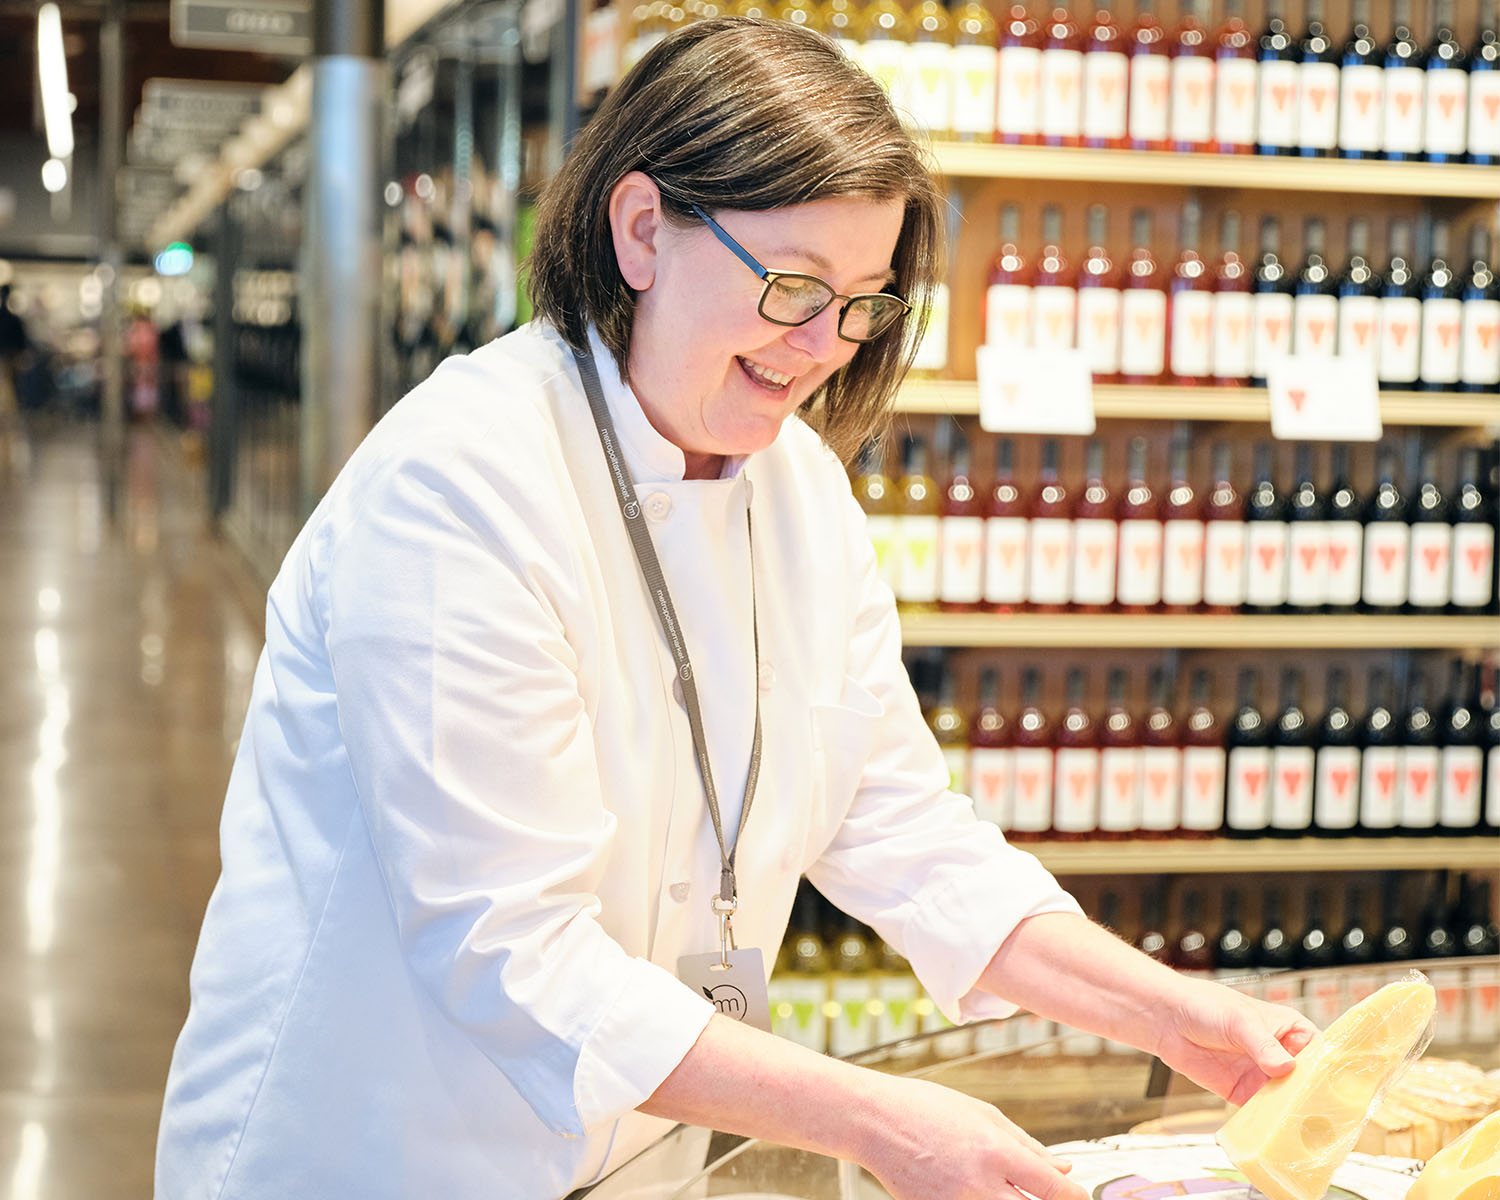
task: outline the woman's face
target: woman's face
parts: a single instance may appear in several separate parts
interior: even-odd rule
[[[687,455],[689,477],[716,477],[721,457],[749,454],[772,444],[785,420],[860,349],[837,336],[840,302],[833,303],[805,326],[785,327],[767,321],[756,311],[764,283],[702,224],[677,229],[663,223],[655,184],[636,173],[618,184],[610,207],[616,246],[625,280],[638,294],[629,365],[630,383],[654,427]],[[816,274],[841,294],[881,291],[890,281],[892,260],[903,221],[904,203],[898,199],[833,198],[766,212],[710,211],[710,215],[766,268]],[[899,326],[885,336],[899,337]]]

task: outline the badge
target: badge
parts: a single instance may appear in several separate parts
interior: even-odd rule
[[[678,965],[678,977],[690,988],[710,1001],[718,1013],[767,1032],[771,1032],[769,1002],[762,953],[758,948],[728,950],[725,955],[718,952],[681,956]]]

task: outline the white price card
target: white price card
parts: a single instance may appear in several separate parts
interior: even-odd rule
[[[1271,360],[1267,375],[1273,436],[1282,440],[1376,441],[1383,435],[1374,362],[1369,357],[1292,355]]]
[[[1095,428],[1091,370],[1085,352],[1077,350],[1039,350],[983,345],[977,350],[977,372],[980,402],[980,425],[985,431],[1000,433],[1092,434]]]

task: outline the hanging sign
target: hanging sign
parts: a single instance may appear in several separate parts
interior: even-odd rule
[[[174,45],[185,47],[241,50],[288,57],[304,57],[312,54],[312,10],[310,0],[172,0],[170,8],[170,38]]]

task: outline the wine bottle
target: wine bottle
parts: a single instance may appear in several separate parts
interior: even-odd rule
[[[1204,604],[1212,612],[1232,612],[1245,603],[1246,574],[1246,527],[1244,519],[1244,503],[1232,484],[1233,446],[1228,443],[1217,443],[1213,453],[1213,486],[1208,496],[1205,512],[1204,579]]]
[[[1353,610],[1360,603],[1364,529],[1361,519],[1361,504],[1349,480],[1349,457],[1347,444],[1335,443],[1330,452],[1332,482],[1328,494],[1326,565],[1327,604],[1332,611]]]
[[[1396,450],[1383,444],[1377,453],[1377,484],[1365,511],[1364,556],[1362,572],[1362,598],[1365,609],[1376,612],[1388,612],[1400,610],[1407,603],[1409,574],[1408,566],[1411,533],[1406,514],[1406,506],[1396,483]]]
[[[873,0],[863,8],[858,24],[860,49],[857,62],[886,90],[898,112],[909,112],[910,90],[910,71],[909,48],[912,32],[908,13],[899,0]]]
[[[1439,827],[1444,834],[1465,835],[1479,833],[1482,828],[1482,798],[1483,754],[1480,744],[1481,723],[1478,705],[1478,665],[1456,661],[1451,665],[1447,704],[1441,735],[1441,789],[1439,803]]]
[[[1228,753],[1228,791],[1224,832],[1230,837],[1258,837],[1266,833],[1270,817],[1271,793],[1271,764],[1270,729],[1259,707],[1260,676],[1256,668],[1244,668],[1239,673],[1237,710],[1225,737]]]
[[[928,452],[926,439],[912,434],[903,441],[903,475],[899,483],[898,526],[898,543],[900,555],[898,602],[913,611],[934,610],[938,597],[940,558],[939,544],[941,502],[936,484],[928,474]]]
[[[1072,597],[1074,607],[1081,611],[1102,612],[1114,603],[1119,531],[1115,501],[1104,480],[1105,446],[1101,441],[1091,440],[1086,450],[1086,479],[1074,511],[1073,530]]]
[[[1042,210],[1043,245],[1036,259],[1032,290],[1032,343],[1036,349],[1067,353],[1075,346],[1077,294],[1075,273],[1061,250],[1063,211],[1060,206],[1050,205]]]
[[[1017,717],[1013,734],[1014,786],[1010,839],[1014,841],[1033,840],[1051,828],[1054,762],[1053,738],[1051,724],[1041,706],[1041,674],[1033,667],[1023,670],[1021,686],[1021,709]]]
[[[1500,668],[1490,667],[1488,673],[1488,682],[1482,699],[1483,721],[1481,740],[1485,755],[1484,815],[1486,831],[1491,833],[1500,831],[1500,685]]]
[[[1338,974],[1323,969],[1338,965],[1339,955],[1338,941],[1326,920],[1325,895],[1320,887],[1315,886],[1308,889],[1305,902],[1306,922],[1298,942],[1298,968],[1311,973],[1303,985],[1305,1014],[1319,1027],[1326,1027],[1338,1018],[1343,1010],[1343,992]]]
[[[1257,152],[1262,155],[1283,156],[1296,154],[1299,143],[1298,105],[1301,78],[1298,48],[1278,4],[1268,7],[1266,23],[1259,38],[1258,58],[1260,82],[1257,129]]]
[[[1340,57],[1339,152],[1345,158],[1370,159],[1379,158],[1383,145],[1384,75],[1382,53],[1372,29],[1369,0],[1352,0],[1352,28]]]
[[[1299,109],[1298,152],[1303,157],[1325,157],[1333,155],[1337,147],[1339,130],[1338,109],[1340,90],[1339,53],[1324,23],[1324,0],[1306,0],[1305,11],[1306,27],[1298,46],[1299,72],[1298,105]]]
[[[1165,669],[1158,666],[1151,670],[1148,680],[1149,706],[1140,727],[1141,805],[1140,828],[1149,837],[1164,837],[1176,832],[1182,823],[1183,755],[1182,738],[1172,708],[1172,680]]]
[[[1492,917],[1490,881],[1482,879],[1472,879],[1465,875],[1462,880],[1462,903],[1463,920],[1458,939],[1460,953],[1466,956],[1492,957],[1500,953],[1500,933]]]
[[[1104,839],[1121,839],[1138,833],[1142,830],[1143,812],[1143,754],[1140,748],[1140,735],[1127,703],[1127,674],[1122,668],[1110,668],[1107,679],[1107,707],[1099,728],[1099,787],[1100,791],[1098,836]]]
[[[1259,70],[1256,60],[1257,40],[1243,18],[1243,0],[1226,0],[1224,21],[1218,29],[1215,41],[1216,79],[1214,102],[1214,148],[1217,153],[1249,154],[1255,151],[1257,101]]]
[[[1424,146],[1427,162],[1460,163],[1467,158],[1468,102],[1469,97],[1468,58],[1454,31],[1455,0],[1434,0],[1434,32],[1425,53]]]
[[[1412,228],[1409,220],[1392,220],[1389,229],[1390,256],[1381,291],[1381,337],[1377,371],[1381,388],[1405,389],[1415,387],[1419,378],[1423,316],[1420,284],[1417,278],[1412,253]]]
[[[1426,674],[1416,670],[1411,676],[1407,691],[1407,707],[1402,726],[1402,800],[1399,826],[1404,833],[1430,833],[1437,825],[1440,784],[1440,753],[1438,745],[1438,723],[1429,706],[1430,700]]]
[[[1098,830],[1100,765],[1097,732],[1094,721],[1087,708],[1088,676],[1084,667],[1069,668],[1066,679],[1066,708],[1056,733],[1056,755],[1054,767],[1054,804],[1053,821],[1054,835],[1061,840],[1081,840],[1091,838]]]
[[[1084,95],[1082,125],[1083,146],[1096,149],[1116,149],[1124,147],[1128,130],[1129,62],[1125,52],[1125,33],[1115,19],[1112,10],[1113,0],[1096,0],[1086,35],[1083,64],[1083,87]]]
[[[1260,227],[1260,249],[1252,287],[1252,305],[1254,314],[1252,384],[1259,387],[1265,386],[1269,363],[1274,359],[1291,353],[1294,321],[1293,280],[1280,256],[1280,222],[1276,216],[1265,216]]]
[[[952,418],[939,418],[937,428],[939,460],[949,463],[947,483],[943,490],[941,505],[939,603],[943,611],[975,611],[983,600],[985,523],[980,496],[971,479],[969,440]]]
[[[984,597],[986,604],[996,611],[1007,612],[1016,610],[1028,600],[1029,521],[1026,515],[1026,500],[1013,478],[1013,445],[1011,439],[1001,437],[995,441],[995,469],[986,512],[984,557],[985,571]]]
[[[1221,217],[1220,238],[1220,256],[1214,271],[1212,370],[1214,384],[1222,386],[1244,386],[1253,372],[1253,344],[1254,308],[1250,291],[1252,284],[1250,267],[1239,255],[1240,215],[1229,210]]]
[[[1020,208],[1013,203],[1001,207],[1000,222],[1000,244],[990,269],[984,307],[985,344],[1010,349],[1027,349],[1031,344],[1032,272],[1020,248]]]
[[[1436,219],[1432,227],[1432,258],[1419,286],[1422,310],[1420,375],[1423,389],[1437,391],[1450,390],[1459,382],[1461,373],[1464,282],[1450,257],[1451,226],[1447,220]]]
[[[1253,974],[1257,966],[1256,945],[1240,922],[1241,895],[1238,889],[1231,887],[1224,892],[1221,908],[1221,927],[1215,939],[1215,960],[1216,974],[1221,981],[1242,980]]]
[[[1315,773],[1314,730],[1303,705],[1303,674],[1299,668],[1287,668],[1282,674],[1280,710],[1272,736],[1272,799],[1269,831],[1279,836],[1301,836],[1309,832],[1312,822]]]
[[[1358,728],[1349,707],[1349,676],[1343,667],[1331,667],[1328,673],[1325,694],[1325,709],[1319,730],[1314,793],[1313,829],[1321,836],[1346,837],[1357,827],[1359,819],[1361,764]]]
[[[1170,957],[1169,944],[1165,931],[1164,902],[1160,886],[1147,888],[1142,892],[1141,907],[1141,923],[1136,942],[1137,949],[1160,962],[1169,964]]]
[[[910,11],[911,42],[907,50],[908,80],[908,112],[918,128],[926,131],[932,139],[952,138],[954,128],[956,63],[954,53],[954,21],[943,0],[919,0]]]
[[[1418,957],[1420,946],[1418,937],[1406,919],[1401,873],[1391,871],[1385,879],[1382,901],[1382,925],[1378,957],[1383,964],[1405,964]],[[1399,978],[1407,969],[1401,965],[1398,969],[1387,971],[1387,978]]]
[[[940,748],[949,772],[949,789],[960,794],[968,794],[969,788],[968,775],[969,753],[967,717],[957,704],[957,690],[954,672],[940,661],[936,664],[937,688],[937,702],[927,715],[928,725]]]
[[[1174,435],[1169,452],[1169,484],[1161,510],[1163,533],[1161,601],[1169,611],[1183,612],[1198,608],[1203,599],[1205,526],[1200,504],[1189,480],[1189,434],[1185,428]]]
[[[876,997],[878,982],[872,933],[856,918],[830,908],[829,915],[832,919],[825,928],[825,940],[831,947],[829,1012],[833,1014],[828,1021],[828,1053],[835,1056],[845,1056],[869,1049],[875,1042],[875,1022],[872,1002]]]
[[[1039,141],[1041,92],[1041,34],[1039,24],[1032,16],[1024,0],[1013,0],[998,23],[998,95],[996,137],[1002,144],[1034,144]]]
[[[1469,54],[1469,124],[1467,139],[1470,163],[1488,166],[1500,165],[1500,7],[1495,0],[1481,0],[1478,36]]]
[[[1328,590],[1327,562],[1329,539],[1327,524],[1328,511],[1326,501],[1317,488],[1313,467],[1313,446],[1300,442],[1295,449],[1295,484],[1288,498],[1288,573],[1287,600],[1290,611],[1309,613],[1320,611],[1327,602]]]
[[[1380,340],[1381,303],[1380,298],[1382,283],[1369,257],[1369,222],[1365,217],[1352,218],[1348,227],[1348,259],[1335,287],[1338,300],[1338,352],[1347,357],[1361,357],[1377,363]]]
[[[1489,229],[1483,223],[1471,227],[1469,246],[1469,265],[1460,295],[1462,310],[1460,389],[1467,392],[1491,392],[1500,388],[1500,276],[1496,275],[1491,257],[1492,243]]]
[[[818,30],[833,40],[848,57],[857,62],[860,56],[859,27],[860,11],[851,0],[825,0],[820,7],[816,23]],[[993,37],[989,41],[990,59],[994,58]]]
[[[1380,987],[1380,978],[1373,968],[1379,953],[1378,939],[1375,931],[1366,925],[1366,894],[1364,888],[1356,884],[1347,889],[1345,905],[1345,924],[1339,938],[1338,964],[1343,967],[1343,1002],[1345,1008],[1364,1001]]]
[[[859,456],[853,488],[856,499],[866,516],[866,529],[875,553],[878,574],[895,595],[899,592],[901,558],[898,541],[900,530],[896,514],[897,503],[894,484],[883,472],[885,442],[880,439],[867,442]]]
[[[998,55],[996,49],[998,26],[988,6],[980,0],[966,0],[954,14],[954,48],[952,52],[954,99],[952,123],[955,139],[961,142],[990,143],[995,138],[998,101]]]
[[[1092,205],[1088,211],[1088,246],[1077,276],[1077,348],[1084,353],[1095,382],[1110,382],[1117,378],[1120,368],[1121,307],[1120,273],[1110,255],[1108,247],[1108,208],[1104,205]]]
[[[1119,505],[1119,568],[1116,592],[1118,602],[1125,611],[1142,611],[1151,609],[1161,602],[1163,555],[1163,528],[1158,503],[1147,481],[1147,444],[1144,438],[1135,438],[1130,442],[1126,489]]]
[[[1132,214],[1132,251],[1125,265],[1122,302],[1121,377],[1124,383],[1141,385],[1158,383],[1165,370],[1165,349],[1167,325],[1167,298],[1162,274],[1151,248],[1152,232],[1152,213],[1146,209],[1137,209]]]
[[[772,980],[770,997],[773,1023],[776,1032],[794,1042],[820,1053],[827,1051],[828,1025],[825,1009],[829,996],[831,959],[821,933],[821,897],[804,878],[799,884],[792,911],[785,973]]]
[[[1261,971],[1281,971],[1293,969],[1297,965],[1298,943],[1283,925],[1283,908],[1281,892],[1273,888],[1263,892],[1262,907],[1263,929],[1258,943],[1257,966]]]
[[[1190,709],[1183,723],[1183,755],[1181,820],[1183,837],[1210,837],[1220,831],[1225,821],[1226,775],[1226,753],[1217,719],[1211,708],[1212,676],[1207,670],[1199,669],[1194,672],[1191,683]]]
[[[1425,76],[1422,52],[1413,35],[1411,16],[1411,0],[1393,0],[1393,33],[1384,50],[1385,102],[1382,121],[1384,155],[1390,161],[1421,161],[1424,149],[1424,120]]]
[[[1391,674],[1383,668],[1372,668],[1367,693],[1367,710],[1361,729],[1360,827],[1365,834],[1386,835],[1395,832],[1399,824],[1402,796],[1401,734],[1395,712]]]
[[[1247,497],[1246,510],[1246,610],[1258,612],[1278,612],[1287,600],[1287,553],[1289,538],[1286,507],[1273,479],[1272,445],[1258,442],[1255,449],[1255,481]]]
[[[1042,48],[1040,64],[1041,109],[1040,114],[1040,132],[1043,145],[1079,147],[1082,138],[1083,94],[1083,38],[1067,4],[1059,1],[1053,4],[1047,19],[1042,23]]]
[[[993,666],[987,666],[980,671],[978,696],[979,706],[970,723],[969,778],[977,817],[993,823],[1003,831],[1011,828],[1014,778],[1014,754],[1011,744],[1011,730],[1003,711],[1000,698],[1001,686],[999,669]]]
[[[1214,138],[1213,105],[1215,90],[1215,49],[1207,26],[1210,19],[1208,0],[1192,0],[1182,14],[1172,41],[1170,71],[1169,123],[1171,149],[1181,152],[1207,152]]]
[[[1175,383],[1199,386],[1209,383],[1212,372],[1214,299],[1213,284],[1207,265],[1199,251],[1202,217],[1201,203],[1191,198],[1183,207],[1181,222],[1181,248],[1169,279],[1169,319],[1168,338],[1170,373]]]
[[[1197,888],[1186,891],[1183,903],[1183,924],[1174,941],[1171,952],[1171,966],[1185,975],[1211,979],[1214,975],[1215,953],[1204,930],[1204,896]]]
[[[1070,567],[1072,555],[1072,523],[1067,490],[1060,481],[1058,472],[1059,448],[1056,439],[1045,439],[1042,445],[1042,458],[1038,489],[1034,497],[1029,529],[1028,598],[1033,608],[1043,611],[1057,611],[1067,604],[1071,595]]]
[[[1479,451],[1477,447],[1465,447],[1460,453],[1460,484],[1453,506],[1453,572],[1450,588],[1451,601],[1455,609],[1464,612],[1479,612],[1489,608],[1494,596],[1495,515],[1493,502],[1481,491]]]
[[[1418,486],[1408,506],[1408,520],[1411,528],[1409,557],[1408,602],[1413,612],[1438,613],[1447,608],[1450,599],[1453,533],[1450,508],[1436,481],[1436,450],[1428,448],[1421,452]]]
[[[1317,355],[1322,356],[1335,354],[1339,315],[1336,281],[1325,253],[1325,227],[1322,218],[1312,217],[1307,220],[1304,229],[1304,260],[1293,287],[1294,297],[1293,305],[1294,317],[1293,350],[1298,356]]]
[[[1169,148],[1169,118],[1171,83],[1171,66],[1164,27],[1156,14],[1156,0],[1138,0],[1136,17],[1125,38],[1126,53],[1130,64],[1129,84],[1128,148],[1138,150],[1165,150]]]

